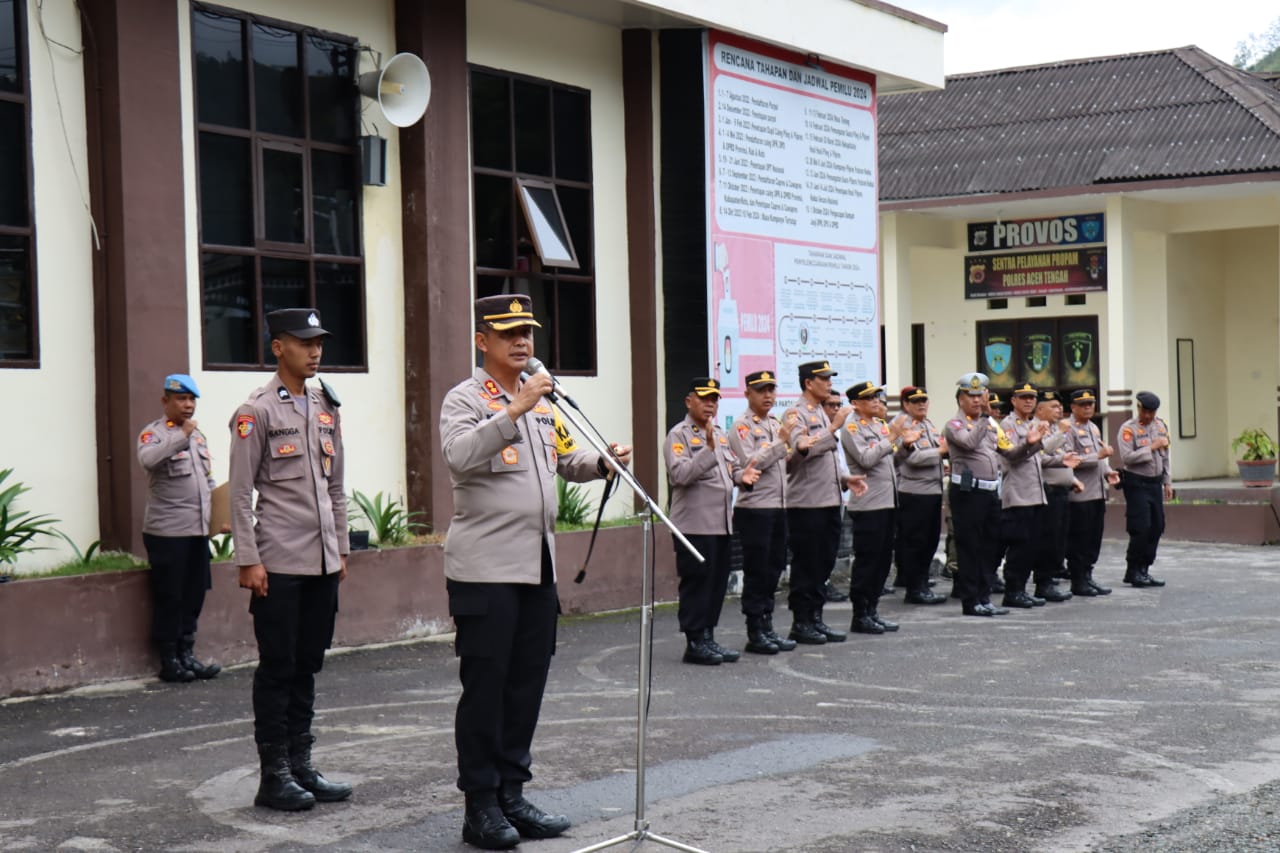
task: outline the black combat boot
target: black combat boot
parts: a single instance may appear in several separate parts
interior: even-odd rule
[[[868,601],[868,616],[874,621],[886,632],[895,632],[899,630],[899,625],[896,623],[883,618],[878,613],[878,599]]]
[[[683,662],[692,664],[707,665],[718,665],[724,662],[724,658],[708,645],[705,640],[703,630],[686,631],[687,645],[683,657]]]
[[[1053,579],[1037,584],[1035,593],[1036,597],[1042,598],[1048,602],[1064,602],[1069,600],[1073,597],[1071,591],[1064,591],[1059,588]]]
[[[779,648],[764,631],[764,619],[761,615],[748,614],[746,618],[747,640],[745,651],[755,654],[773,655],[778,653]]]
[[[1108,595],[1112,593],[1112,589],[1107,587],[1102,586],[1095,581],[1093,577],[1093,570],[1091,567],[1087,573],[1087,584],[1094,590],[1097,595],[1102,596]]]
[[[790,651],[795,649],[797,644],[794,639],[782,638],[775,632],[772,619],[772,613],[762,615],[764,633],[768,637],[769,641],[775,645],[779,651]]]
[[[178,659],[183,668],[191,672],[198,679],[212,679],[221,672],[221,666],[215,663],[205,664],[195,658],[193,652],[195,639],[193,634],[188,634],[183,637],[178,647]]]
[[[712,651],[721,656],[723,662],[730,663],[738,661],[741,655],[738,651],[726,648],[717,643],[714,637],[714,628],[706,628],[703,633],[704,639],[707,645]]]
[[[260,785],[253,804],[283,811],[298,811],[312,808],[316,802],[315,796],[299,785],[291,770],[288,744],[284,743],[258,744],[261,767],[261,778]]]
[[[300,786],[311,793],[317,802],[335,802],[344,800],[350,796],[353,790],[351,784],[330,782],[311,765],[311,751],[315,738],[309,734],[291,736],[289,743],[289,760],[293,776]]]
[[[559,836],[571,826],[570,820],[564,815],[549,815],[522,796],[522,783],[504,783],[498,793],[498,801],[503,815],[511,826],[515,828],[521,837],[533,839],[544,839]]]
[[[861,597],[853,598],[854,614],[850,627],[852,632],[868,634],[885,634],[885,629],[875,619],[870,616],[869,610],[866,600]]]
[[[496,792],[490,791],[466,793],[465,798],[465,812],[462,833],[463,840],[467,843],[483,849],[492,850],[510,849],[519,843],[520,834],[508,821],[500,808]]]
[[[161,665],[159,676],[162,681],[173,683],[185,683],[195,680],[196,675],[184,667],[178,657],[178,644],[174,642],[163,642],[158,644],[158,648]]]
[[[794,611],[792,626],[789,634],[789,638],[799,644],[817,645],[826,644],[827,636],[816,628],[808,614],[800,611]]]
[[[825,624],[821,607],[812,612],[812,619],[813,627],[824,636],[829,643],[842,642],[846,641],[847,635],[845,632],[841,632]]]
[[[1135,585],[1139,576],[1142,574],[1142,568],[1132,562],[1127,562],[1125,574],[1123,578],[1123,583]]]

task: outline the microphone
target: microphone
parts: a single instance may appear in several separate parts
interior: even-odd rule
[[[540,374],[544,374],[552,379],[554,393],[549,395],[554,403],[557,394],[576,409],[578,405],[568,394],[560,384],[550,373],[544,364],[536,357],[531,356],[527,359],[526,366],[526,371],[532,375]]]

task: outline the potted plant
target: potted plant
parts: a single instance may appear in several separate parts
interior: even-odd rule
[[[1265,430],[1258,428],[1248,428],[1231,441],[1233,450],[1240,454],[1237,464],[1243,484],[1248,487],[1270,487],[1275,479],[1277,445]]]

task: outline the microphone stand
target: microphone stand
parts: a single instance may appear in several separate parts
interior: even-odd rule
[[[707,853],[702,850],[652,832],[645,811],[646,737],[650,689],[652,625],[651,582],[649,570],[649,548],[653,516],[657,516],[682,546],[700,562],[706,560],[661,510],[626,466],[620,463],[602,437],[595,433],[594,427],[586,428],[568,408],[563,406],[558,409],[578,432],[601,456],[609,467],[646,505],[640,516],[642,520],[642,587],[637,698],[636,777],[634,829],[629,833],[580,849],[574,853],[591,853],[631,842],[651,842],[688,853]],[[575,409],[579,406],[566,396],[562,395]]]

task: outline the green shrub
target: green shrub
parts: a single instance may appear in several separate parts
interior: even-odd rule
[[[38,536],[52,537],[58,534],[54,527],[59,520],[47,515],[34,515],[29,511],[16,509],[16,498],[31,490],[19,481],[6,488],[2,485],[13,472],[12,468],[0,470],[0,565],[14,564],[20,555],[40,550],[48,550],[45,546],[33,545],[33,540]]]
[[[556,476],[556,485],[558,508],[558,526],[572,527],[585,525],[591,523],[593,507],[592,502],[585,488],[576,484],[569,484],[563,478]]]
[[[349,498],[356,508],[349,513],[351,521],[362,517],[369,525],[371,533],[380,547],[408,545],[414,537],[429,531],[429,525],[417,520],[423,516],[423,512],[408,512],[398,500],[388,497],[379,492],[371,499],[356,489]]]

